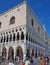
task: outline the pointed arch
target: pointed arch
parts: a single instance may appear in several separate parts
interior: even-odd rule
[[[26,40],[28,40],[28,33],[26,33]]]
[[[13,15],[10,20],[10,25],[14,23],[15,23],[15,17]]]
[[[8,34],[7,37],[6,42],[8,42],[9,36]]]
[[[37,47],[36,49],[35,52],[36,50],[35,54],[35,58],[37,58]]]
[[[23,59],[23,50],[21,46],[18,46],[16,49],[16,56],[20,56],[20,59]]]
[[[2,58],[3,56],[6,57],[6,49],[7,48],[3,47],[2,52]]]
[[[19,31],[17,34],[17,40],[19,40],[20,36],[19,35]]]
[[[22,31],[21,36],[21,40],[24,40],[24,33]]]
[[[10,41],[12,41],[12,34],[10,34]]]
[[[29,36],[29,43],[30,41],[30,34]]]
[[[8,58],[12,57],[13,59],[14,57],[14,51],[13,47],[10,47],[8,51]]]
[[[6,36],[4,34],[4,43],[6,40]]]
[[[32,50],[32,56],[34,56],[34,47]]]
[[[26,56],[29,58],[30,58],[30,47],[28,47],[27,50]]]
[[[1,41],[0,41],[2,44],[3,40],[3,36],[1,36]]]
[[[15,32],[13,35],[13,41],[15,41]]]

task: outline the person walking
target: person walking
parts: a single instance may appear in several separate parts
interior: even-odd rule
[[[50,65],[50,56],[49,58],[49,65]]]
[[[25,62],[23,62],[22,65],[25,65]]]
[[[47,62],[45,56],[44,58],[44,63],[43,61],[44,65],[47,65]]]
[[[32,58],[30,61],[30,64],[28,65],[34,65],[33,60]]]
[[[9,65],[14,65],[14,60],[12,59],[10,63],[9,61]]]
[[[40,60],[40,65],[43,65],[43,61],[41,57]]]
[[[29,65],[30,63],[29,59],[27,57],[26,63],[25,61],[25,65]]]
[[[49,65],[49,58],[47,56],[47,65]]]

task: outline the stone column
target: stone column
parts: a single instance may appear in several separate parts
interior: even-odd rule
[[[6,59],[8,59],[8,48],[7,51]]]
[[[14,60],[16,55],[16,50],[14,48]]]
[[[0,56],[2,56],[2,48],[0,48]]]
[[[24,33],[24,42],[26,42],[26,33]]]
[[[26,51],[27,53],[26,48],[24,45],[23,50],[23,61],[25,61],[26,55]]]

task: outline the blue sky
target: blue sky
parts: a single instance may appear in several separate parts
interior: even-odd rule
[[[28,0],[28,2],[37,16],[39,19],[42,25],[43,24],[44,24],[48,33],[49,37],[50,35],[50,0]],[[25,0],[0,0],[0,14],[15,6],[20,3],[24,1]]]

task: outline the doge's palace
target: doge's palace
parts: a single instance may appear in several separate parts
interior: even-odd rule
[[[26,55],[29,57],[32,55],[33,56],[34,56],[38,57],[39,55],[43,56],[47,53],[46,50],[46,46],[45,39],[47,43],[48,42],[47,35],[43,26],[39,21],[39,20],[33,11],[28,3],[29,2],[24,1],[23,3],[19,4],[11,9],[7,11],[0,15],[0,54],[2,57],[9,58],[11,56],[15,58],[15,56],[20,56],[22,60],[25,54]]]

